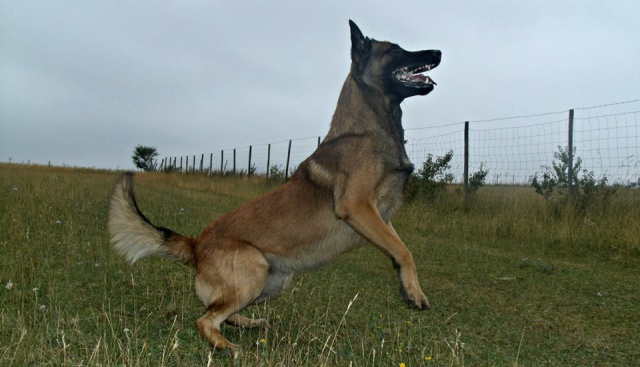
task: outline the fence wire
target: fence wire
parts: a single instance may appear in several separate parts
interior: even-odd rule
[[[532,176],[554,161],[554,154],[568,146],[569,126],[569,111],[556,112],[482,120],[469,120],[468,161],[470,175],[481,169],[488,171],[487,183],[498,184],[527,184]],[[629,101],[575,109],[573,124],[573,144],[576,156],[582,160],[581,169],[592,172],[596,178],[606,177],[609,183],[640,186],[640,107],[640,100]],[[160,169],[170,168],[185,172],[253,174],[265,174],[274,167],[283,173],[288,165],[289,174],[317,148],[321,137],[311,137],[216,151],[206,154],[178,157],[167,157],[157,164]],[[405,130],[406,147],[407,153],[418,170],[429,155],[435,158],[453,152],[450,171],[454,176],[455,182],[461,183],[464,179],[464,123],[448,123]]]

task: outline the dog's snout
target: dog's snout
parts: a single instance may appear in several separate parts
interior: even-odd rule
[[[440,64],[442,55],[442,52],[439,50],[430,50],[426,52],[428,52],[433,60],[434,60],[433,64],[437,65],[436,66]]]

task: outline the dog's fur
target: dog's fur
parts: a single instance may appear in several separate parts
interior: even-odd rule
[[[405,153],[400,104],[406,97],[429,94],[435,83],[427,76],[419,74],[438,65],[441,57],[440,50],[409,52],[392,43],[378,41],[365,37],[354,23],[350,21],[352,48],[351,52],[352,66],[341,92],[329,132],[317,150],[299,166],[291,180],[273,191],[224,215],[207,227],[198,237],[188,238],[165,228],[154,226],[139,210],[134,196],[132,173],[123,174],[117,181],[111,197],[108,227],[114,248],[132,263],[141,258],[151,255],[173,257],[196,268],[196,293],[208,310],[197,322],[199,333],[218,349],[227,349],[236,357],[239,347],[225,339],[219,330],[222,322],[245,327],[264,326],[266,320],[253,320],[240,316],[239,312],[249,305],[261,302],[278,295],[298,272],[311,270],[331,261],[341,254],[370,242],[391,258],[397,270],[403,296],[410,305],[419,309],[426,309],[430,306],[418,282],[416,266],[412,256],[391,225],[390,218],[400,205],[405,185],[414,168]]]

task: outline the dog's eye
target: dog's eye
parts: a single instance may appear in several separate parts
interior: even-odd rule
[[[401,54],[403,51],[403,49],[398,46],[393,45],[389,50],[388,53],[396,55]]]

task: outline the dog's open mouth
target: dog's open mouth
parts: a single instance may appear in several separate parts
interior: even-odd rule
[[[425,74],[438,65],[434,64],[428,64],[426,65],[410,66],[406,66],[395,70],[393,73],[394,76],[398,81],[407,86],[421,88],[427,85],[438,85],[429,76]]]

